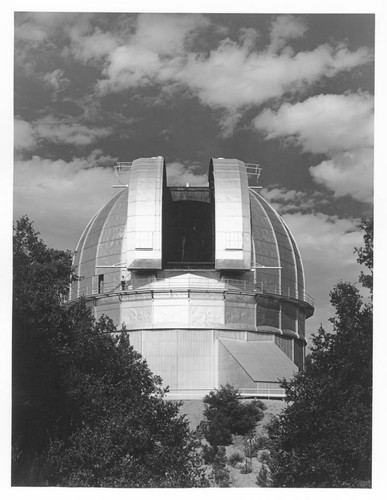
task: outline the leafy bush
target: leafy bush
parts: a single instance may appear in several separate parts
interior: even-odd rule
[[[265,464],[262,464],[258,475],[257,478],[256,484],[261,487],[267,487],[271,486],[272,482],[271,480],[269,467]]]
[[[244,457],[242,453],[238,451],[234,451],[229,457],[228,459],[228,463],[232,466],[234,467],[237,463],[239,463],[243,461]]]
[[[260,450],[267,449],[269,446],[270,441],[269,437],[265,436],[259,436],[255,438],[255,443],[257,450]]]
[[[268,464],[270,460],[270,452],[267,450],[262,450],[259,455],[259,461],[263,463]]]
[[[263,414],[258,401],[243,404],[240,399],[238,390],[230,385],[226,385],[215,391],[211,391],[203,400],[205,404],[204,416],[206,417],[204,435],[208,442],[213,446],[226,445],[231,444],[233,434],[241,435],[245,435],[254,429],[257,422],[263,418]]]
[[[230,483],[230,475],[226,463],[226,452],[224,446],[219,446],[213,461],[212,468],[212,472],[210,476],[210,480],[212,481],[215,486],[222,487],[229,487]]]
[[[243,474],[250,474],[252,471],[252,467],[250,462],[245,461],[245,462],[239,471]]]

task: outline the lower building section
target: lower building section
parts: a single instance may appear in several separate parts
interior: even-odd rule
[[[280,385],[280,379],[290,379],[298,369],[294,361],[295,343],[298,339],[288,338],[287,343],[292,346],[291,356],[284,352],[278,344],[275,334],[263,334],[250,331],[211,329],[160,329],[158,330],[136,330],[128,332],[130,342],[136,350],[142,354],[152,371],[163,379],[163,385],[169,388],[168,398],[173,399],[201,399],[212,390],[226,384],[230,384],[237,388],[246,397],[252,396],[261,397],[284,397],[284,392]]]

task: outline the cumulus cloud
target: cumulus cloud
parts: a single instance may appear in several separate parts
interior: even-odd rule
[[[200,166],[196,165],[185,165],[179,162],[166,163],[167,175],[167,184],[170,186],[186,186],[187,182],[191,186],[208,186],[208,173],[202,174],[197,171],[200,170]]]
[[[75,26],[70,32],[71,44],[63,49],[62,54],[66,57],[72,56],[74,59],[86,64],[91,61],[99,61],[105,57],[115,49],[119,43],[117,37],[110,33],[103,33],[97,26],[92,33],[88,33],[81,27]]]
[[[16,152],[19,152],[33,148],[36,144],[36,139],[34,134],[33,127],[27,122],[23,120],[16,118],[14,121],[14,147]]]
[[[306,212],[310,213],[319,211],[322,207],[328,203],[322,194],[316,191],[312,193],[290,189],[269,186],[269,187],[261,189],[261,195],[270,202],[273,207],[281,214],[298,212],[302,213]]]
[[[353,52],[342,46],[334,47],[327,44],[322,45],[311,51],[292,54],[286,51],[279,55],[273,54],[268,51],[251,52],[248,46],[226,39],[221,42],[218,47],[207,55],[191,52],[184,56],[161,58],[158,52],[147,47],[130,45],[119,47],[109,57],[105,70],[105,78],[99,82],[99,88],[104,92],[121,90],[133,86],[151,82],[161,84],[178,83],[184,85],[197,95],[203,103],[209,106],[234,111],[249,105],[258,105],[270,99],[280,97],[286,92],[296,93],[303,90],[323,77],[333,77],[341,71],[345,71],[369,61],[371,56],[367,49],[360,48]]]
[[[108,30],[98,20],[98,16],[82,14],[75,17],[57,16],[23,16],[18,24],[22,38],[27,25],[46,32],[46,40],[35,34],[36,43],[56,43],[60,29],[69,42],[62,52],[63,57],[73,58],[82,63],[96,65],[101,73],[95,87],[99,93],[106,94],[142,86],[155,85],[162,87],[165,92],[182,87],[187,89],[205,105],[222,110],[235,116],[248,106],[259,105],[273,98],[279,98],[285,94],[298,94],[323,78],[332,78],[341,72],[349,70],[372,60],[373,54],[367,47],[360,47],[351,51],[345,44],[326,43],[309,50],[295,52],[291,46],[292,41],[305,35],[307,27],[304,21],[294,16],[286,15],[278,16],[273,19],[268,40],[264,41],[256,29],[249,28],[240,30],[235,41],[229,38],[206,16],[195,14],[144,14],[115,17]],[[208,32],[224,38],[209,52],[203,51],[195,41]],[[223,116],[225,134],[231,133],[236,121]],[[63,18],[63,27],[57,23]]]
[[[271,40],[269,50],[276,52],[284,47],[290,40],[302,37],[307,30],[307,26],[302,20],[291,15],[279,15],[273,20],[271,25],[270,40]]]
[[[112,168],[103,168],[115,164],[116,158],[102,156],[100,151],[96,150],[86,157],[76,158],[70,161],[45,159],[37,156],[25,161],[16,161],[14,171],[15,188],[14,193],[14,216],[17,218],[26,213],[31,219],[38,220],[44,231],[44,238],[47,243],[55,242],[56,246],[62,248],[75,248],[76,242],[73,238],[79,237],[83,229],[94,213],[114,194],[111,186],[116,183]]]
[[[257,129],[265,134],[266,139],[283,138],[300,146],[304,152],[327,155],[327,159],[316,165],[310,167],[310,173],[315,181],[328,187],[336,197],[349,195],[356,199],[366,202],[372,202],[373,181],[373,97],[367,94],[346,94],[342,95],[318,95],[301,102],[293,104],[283,103],[277,111],[266,109],[254,120],[254,124]]]
[[[356,230],[356,220],[344,219],[334,216],[330,217],[322,213],[306,214],[295,213],[282,215],[296,240],[300,250],[305,270],[307,291],[314,297],[316,310],[314,316],[306,322],[308,333],[316,332],[321,323],[329,330],[332,326],[327,320],[334,315],[334,309],[330,306],[328,293],[340,279],[354,283],[358,281],[360,266],[356,262],[356,257],[353,252],[355,247],[363,246],[362,234]]]
[[[370,203],[373,201],[373,148],[358,148],[350,151],[341,152],[332,156],[329,160],[324,161],[317,165],[309,168],[309,170],[314,180],[318,183],[324,185],[334,192],[335,197],[349,195],[358,200]]]
[[[90,125],[86,125],[76,122],[71,117],[67,118],[58,118],[52,115],[48,115],[29,124],[27,129],[36,142],[47,141],[59,144],[71,144],[75,146],[87,146],[102,138],[106,137],[112,134],[112,129],[109,127],[98,127]],[[25,121],[22,125],[18,124],[19,129],[21,126],[26,129]]]
[[[64,76],[64,71],[60,69],[53,70],[54,71],[43,76],[43,80],[47,87],[53,90],[55,95],[61,92],[67,88],[70,83],[70,80]]]
[[[326,153],[356,148],[360,145],[365,146],[373,146],[373,97],[367,94],[354,94],[332,95],[314,95],[304,101],[293,104],[285,103],[276,111],[269,109],[262,111],[254,121],[255,127],[264,133],[267,139],[285,137],[300,145],[304,151],[314,153]]]
[[[210,24],[209,19],[199,14],[172,14],[168,15],[162,14],[140,14],[137,19],[137,29],[132,41],[138,46],[141,46],[161,55],[170,55],[184,52],[184,47],[197,32]]]

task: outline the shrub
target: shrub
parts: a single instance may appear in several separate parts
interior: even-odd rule
[[[250,463],[246,461],[245,462],[241,468],[240,471],[242,474],[248,474],[252,472],[252,467]]]
[[[259,436],[255,438],[255,443],[257,450],[260,450],[267,449],[269,446],[270,441],[269,437],[265,436]]]
[[[269,463],[270,459],[270,452],[267,450],[262,450],[260,453],[259,458],[260,462],[267,464]]]
[[[222,446],[217,449],[217,451],[213,462],[212,469],[212,473],[210,478],[214,483],[215,486],[222,487],[228,487],[230,484],[230,477],[229,472],[226,465],[226,453],[225,448]]]
[[[257,479],[256,484],[261,487],[269,487],[271,484],[270,470],[266,464],[262,464],[261,468],[257,477]]]
[[[236,451],[232,453],[228,459],[229,464],[234,467],[235,467],[236,464],[242,462],[244,457],[242,453],[238,451]]]
[[[204,435],[207,440],[212,446],[225,445],[231,444],[232,440],[232,434],[245,435],[253,430],[257,422],[263,418],[263,413],[260,407],[260,402],[254,401],[250,403],[244,404],[240,401],[238,390],[230,385],[226,385],[215,391],[211,391],[203,400],[206,407],[204,413],[206,420],[204,428]]]

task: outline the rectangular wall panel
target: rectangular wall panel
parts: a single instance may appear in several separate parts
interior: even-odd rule
[[[129,176],[127,230],[127,267],[131,269],[161,269],[162,265],[162,209],[163,187],[165,179],[165,171],[164,160],[161,156],[154,158],[143,158],[133,161]]]
[[[215,269],[251,269],[251,233],[248,179],[245,164],[239,160],[215,158],[211,160],[210,171],[210,188],[214,190],[215,214]]]

